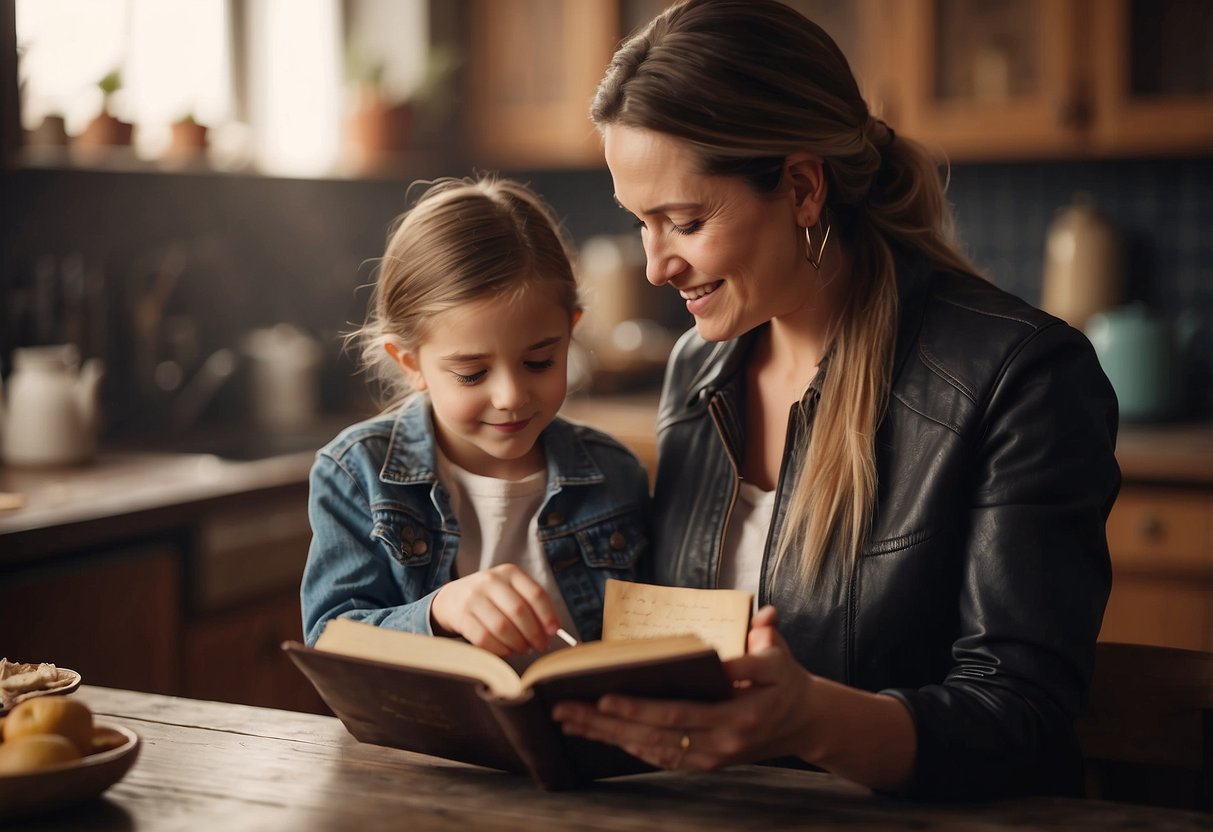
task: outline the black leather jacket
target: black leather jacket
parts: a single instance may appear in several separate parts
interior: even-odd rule
[[[1104,525],[1121,481],[1113,450],[1118,420],[1116,398],[1087,340],[1078,331],[976,277],[931,271],[921,266],[900,270],[901,309],[890,402],[877,438],[878,494],[871,532],[855,568],[812,593],[793,581],[772,581],[770,551],[765,554],[759,602],[778,606],[778,627],[799,662],[813,672],[862,689],[891,693],[909,707],[917,728],[918,748],[912,794],[932,798],[969,798],[1028,792],[1076,792],[1082,770],[1071,722],[1085,705],[1096,640],[1112,579]],[[743,366],[754,336],[708,344],[692,330],[682,337],[669,363],[659,412],[654,569],[657,582],[700,587],[716,586],[724,529],[738,491],[738,465],[744,446]],[[784,458],[773,526],[783,519],[794,461]],[[790,431],[811,429],[812,401],[806,418],[792,417]]]

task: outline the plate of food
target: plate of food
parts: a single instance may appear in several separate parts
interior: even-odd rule
[[[0,819],[60,809],[100,794],[124,777],[136,760],[140,747],[140,737],[124,726],[95,724],[90,709],[76,698],[48,697],[19,702],[0,723]]]
[[[41,696],[72,693],[81,685],[81,675],[75,671],[57,666],[51,663],[30,663],[14,662],[0,657],[0,716],[4,716],[14,707],[21,702]]]

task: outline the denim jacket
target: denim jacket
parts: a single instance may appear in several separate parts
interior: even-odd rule
[[[451,579],[461,535],[447,488],[437,479],[432,418],[427,396],[413,396],[397,410],[348,427],[318,453],[310,474],[309,513],[313,536],[301,588],[304,637],[313,646],[328,620],[343,617],[392,628],[431,635],[430,606],[437,590]],[[547,468],[547,487],[539,513],[538,535],[564,599],[584,641],[600,638],[603,594],[607,578],[634,579],[650,550],[648,477],[637,458],[616,440],[596,430],[557,418],[541,433]]]

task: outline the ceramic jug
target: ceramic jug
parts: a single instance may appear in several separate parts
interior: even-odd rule
[[[103,369],[101,359],[93,358],[80,365],[78,352],[72,344],[21,348],[13,352],[13,371],[7,383],[6,410],[2,432],[2,460],[11,465],[70,465],[88,461],[95,452],[98,419],[97,392]]]
[[[1181,320],[1174,325],[1154,314],[1144,304],[1134,303],[1097,313],[1089,319],[1085,331],[1118,398],[1121,421],[1140,422],[1162,421],[1180,416],[1183,402],[1182,361],[1187,341],[1195,330],[1192,321]]]
[[[1050,225],[1046,242],[1041,308],[1081,330],[1093,314],[1120,305],[1124,299],[1124,245],[1120,234],[1096,208],[1092,199],[1088,195],[1078,194],[1072,203],[1059,211]]]

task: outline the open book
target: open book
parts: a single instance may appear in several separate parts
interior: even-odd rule
[[[331,620],[313,648],[289,641],[283,647],[356,739],[528,775],[547,789],[568,788],[594,779],[651,770],[646,763],[613,746],[564,735],[549,715],[556,702],[572,699],[592,702],[605,693],[710,701],[728,698],[732,690],[720,661],[743,654],[753,596],[737,590],[701,590],[609,581],[605,600],[603,639],[553,651],[537,659],[520,675],[498,656],[460,640],[407,633],[343,619]]]

